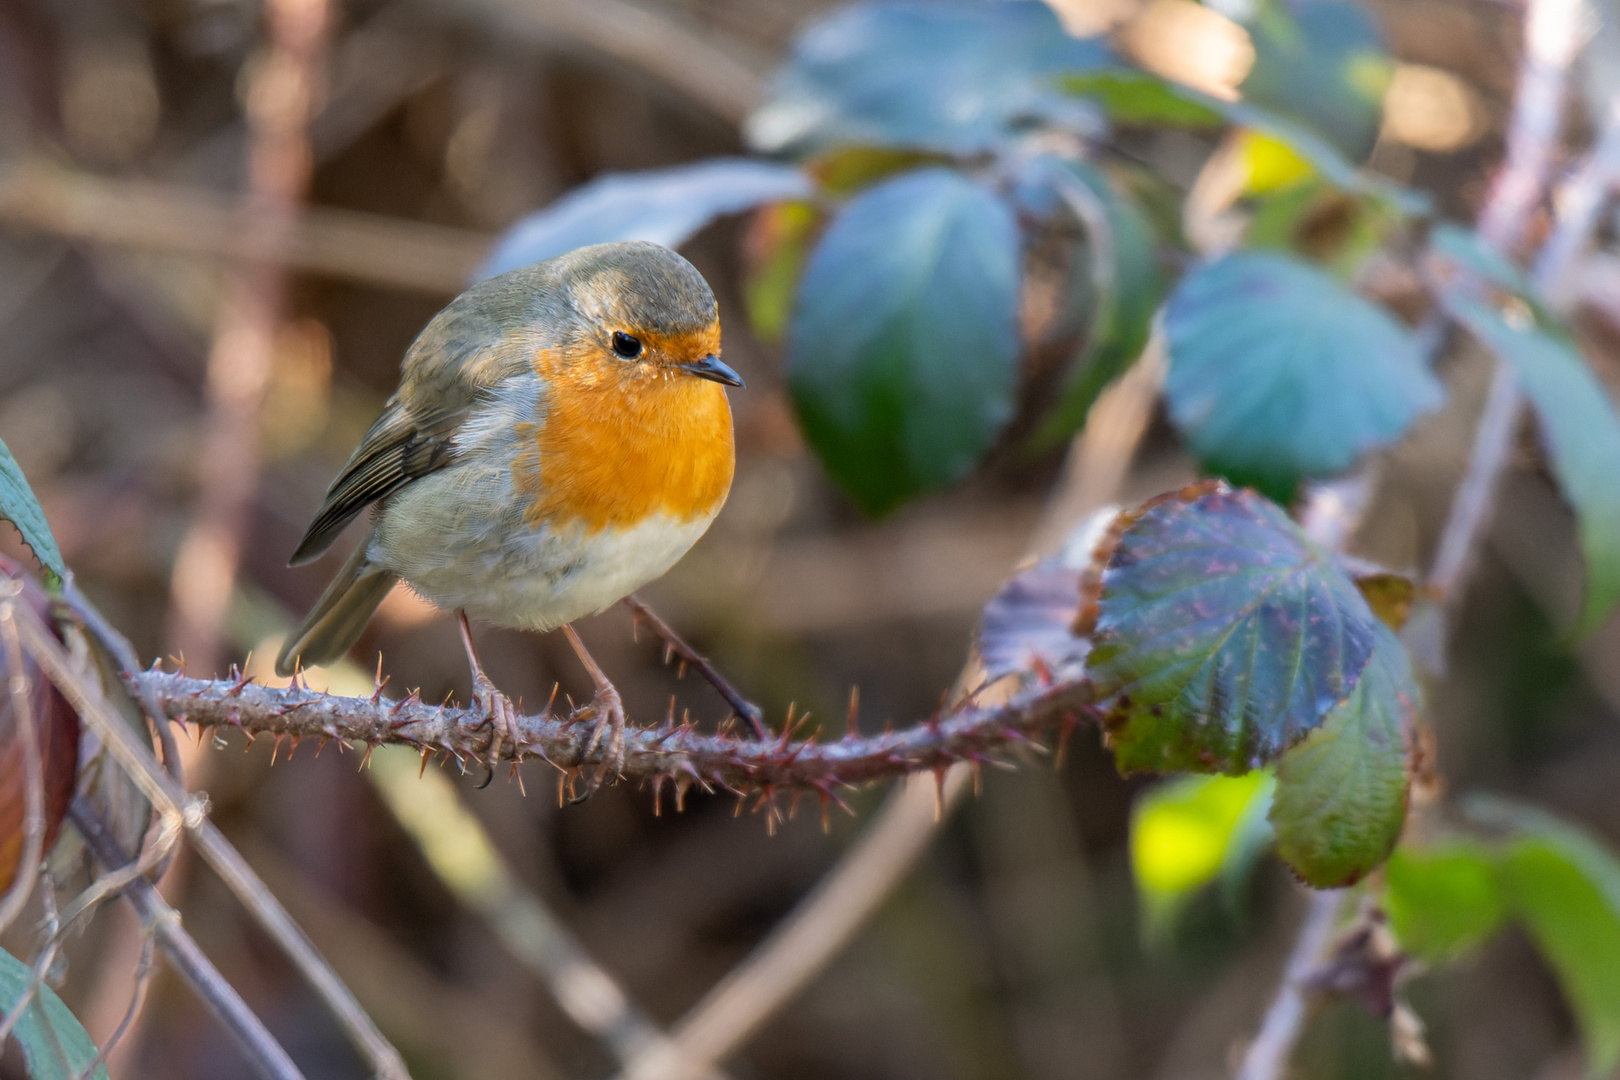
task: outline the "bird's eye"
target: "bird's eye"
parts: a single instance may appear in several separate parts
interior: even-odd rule
[[[621,331],[615,331],[611,338],[611,348],[619,356],[626,359],[634,359],[641,354],[643,347],[642,342],[637,338]]]

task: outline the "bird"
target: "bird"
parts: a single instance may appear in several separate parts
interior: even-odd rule
[[[456,613],[472,677],[474,700],[492,727],[488,761],[494,766],[504,740],[517,745],[516,708],[486,675],[473,644],[469,620],[535,632],[561,628],[594,683],[593,698],[578,715],[594,720],[585,755],[604,745],[602,762],[586,794],[623,763],[625,716],[620,696],[570,624],[615,603],[671,568],[707,530],[727,498],[735,470],[733,426],[726,388],[745,384],[722,359],[718,305],[709,284],[685,258],[655,243],[631,241],[585,247],[475,283],[435,316],[404,353],[399,385],[332,484],[288,564],[296,566],[319,557],[363,510],[371,508],[370,529],[279,652],[275,671],[284,677],[346,655],[389,590],[401,581],[436,607]]]

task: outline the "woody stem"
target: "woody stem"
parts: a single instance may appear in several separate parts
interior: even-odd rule
[[[719,694],[728,704],[735,714],[748,722],[760,740],[769,740],[773,735],[764,723],[762,710],[740,694],[706,657],[699,654],[679,636],[676,632],[636,595],[632,594],[623,601],[631,609],[637,623],[645,623],[665,644],[667,651],[698,672]]]

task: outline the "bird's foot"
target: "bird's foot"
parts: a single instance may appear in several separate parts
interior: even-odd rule
[[[511,700],[496,688],[492,681],[480,670],[473,677],[473,694],[475,702],[484,713],[492,728],[491,739],[486,751],[486,763],[492,771],[500,761],[503,742],[515,747],[519,746],[517,725],[518,713]]]
[[[587,760],[598,747],[602,746],[602,760],[589,781],[583,794],[572,801],[579,802],[590,797],[611,774],[616,778],[622,773],[626,755],[625,734],[626,719],[619,694],[610,683],[599,686],[587,706],[576,714],[579,719],[593,720],[589,738],[581,754],[581,761]]]

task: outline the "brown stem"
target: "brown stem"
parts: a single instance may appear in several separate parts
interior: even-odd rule
[[[626,729],[623,776],[652,781],[656,794],[671,780],[678,801],[690,785],[745,794],[810,789],[832,799],[836,788],[965,761],[982,762],[1001,751],[1092,716],[1086,689],[1074,683],[1027,690],[992,708],[966,703],[950,712],[903,730],[827,742],[781,737],[767,742],[701,734],[689,725]],[[404,744],[428,754],[443,752],[462,760],[478,759],[489,742],[481,710],[423,704],[415,695],[401,701],[336,696],[300,688],[268,688],[240,680],[201,680],[151,669],[132,678],[132,685],[152,694],[170,720],[215,728],[236,728],[253,737],[331,739],[368,745]],[[590,725],[548,711],[517,718],[517,746],[504,751],[511,761],[537,755],[566,772],[600,764],[601,748],[585,754]]]
[[[178,972],[235,1040],[256,1075],[265,1080],[304,1080],[301,1071],[183,928],[178,913],[166,903],[147,879],[134,877],[124,894],[146,926],[152,927],[158,942]],[[109,871],[116,871],[131,862],[96,811],[78,798],[70,805],[69,816],[97,861]]]
[[[762,710],[740,694],[707,658],[699,654],[638,597],[633,594],[625,598],[624,603],[632,609],[637,624],[645,623],[665,644],[665,662],[673,655],[698,672],[725,700],[735,714],[749,723],[760,740],[769,740],[773,735],[764,722]]]

